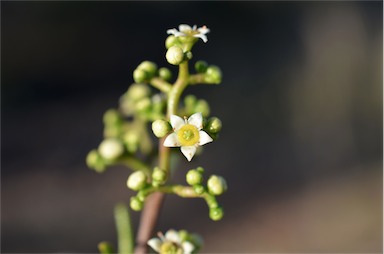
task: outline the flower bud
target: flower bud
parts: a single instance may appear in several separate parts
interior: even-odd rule
[[[130,202],[130,206],[132,210],[137,211],[141,211],[143,207],[143,202],[138,199],[140,198],[138,198],[134,196],[135,197],[131,197]]]
[[[220,119],[216,117],[211,117],[208,121],[207,126],[206,124],[206,129],[208,132],[216,134],[216,133],[220,132],[220,131],[222,127],[222,123]]]
[[[202,183],[203,179],[202,173],[197,170],[193,169],[191,171],[190,169],[186,175],[186,180],[188,184],[194,186],[192,185],[197,185]]]
[[[144,172],[142,171],[137,171],[135,172],[134,172],[128,177],[127,182],[127,187],[135,191],[137,191],[145,187],[147,178]]]
[[[140,139],[140,137],[136,130],[131,130],[127,132],[126,132],[124,136],[123,135],[123,139],[127,149],[130,153],[134,153],[137,151]]]
[[[93,150],[89,152],[86,158],[86,163],[89,168],[92,168],[99,173],[101,173],[105,171],[105,165],[103,160],[97,150]]]
[[[224,214],[224,212],[222,208],[221,207],[217,207],[215,208],[211,208],[209,212],[209,215],[212,220],[217,221],[221,219],[222,219],[222,218]]]
[[[115,138],[107,138],[101,142],[98,148],[98,150],[102,158],[109,160],[113,160],[117,158],[121,155],[122,155],[124,151],[124,147],[121,141]]]
[[[112,125],[119,124],[121,123],[121,119],[120,115],[118,111],[114,109],[110,109],[106,111],[103,116],[103,121],[105,125]]]
[[[147,72],[141,69],[135,69],[133,73],[133,78],[136,83],[141,83],[145,82],[148,78]]]
[[[208,180],[207,184],[208,190],[211,194],[216,195],[220,195],[226,191],[227,190],[227,186],[226,182],[224,178],[220,176],[212,175]]]
[[[205,188],[201,185],[194,185],[193,187],[194,191],[198,194],[203,194],[205,192]]]
[[[144,61],[136,68],[139,69],[140,69],[146,72],[148,78],[151,78],[156,75],[157,70],[157,66],[154,62],[148,61]]]
[[[208,117],[210,113],[210,107],[207,101],[202,99],[198,100],[195,106],[195,107],[194,111],[197,112],[201,112],[202,116],[204,117]]]
[[[190,51],[186,52],[185,55],[186,59],[191,60],[193,56],[192,52]]]
[[[184,103],[187,110],[187,111],[191,111],[195,108],[197,99],[196,98],[194,95],[187,95],[184,99]]]
[[[132,84],[129,88],[127,92],[127,94],[128,98],[134,101],[136,101],[145,97],[148,97],[150,94],[150,89],[147,85],[141,84]]]
[[[164,120],[158,119],[152,123],[152,130],[156,137],[161,138],[167,135],[172,129],[171,125],[166,121]]]
[[[222,73],[219,67],[212,65],[207,68],[205,76],[205,81],[209,83],[218,84],[221,82],[222,78]]]
[[[178,65],[182,62],[184,61],[184,54],[182,48],[178,46],[171,46],[166,53],[166,58],[169,63],[173,65]]]
[[[200,60],[196,62],[195,65],[195,70],[199,73],[205,73],[208,67],[208,65],[205,61],[201,60]]]
[[[146,111],[151,108],[151,102],[150,98],[146,97],[144,98],[143,98],[137,101],[136,105],[135,106],[137,111],[141,112]]]
[[[167,179],[167,175],[166,171],[163,170],[157,167],[155,167],[152,174],[152,180],[157,183],[154,185],[159,184],[163,184]]]
[[[180,46],[181,44],[178,38],[172,35],[168,36],[165,42],[165,45],[167,49],[168,49],[173,46],[176,45]]]
[[[167,68],[163,67],[159,69],[159,76],[164,80],[168,81],[172,78],[172,74],[170,70]]]

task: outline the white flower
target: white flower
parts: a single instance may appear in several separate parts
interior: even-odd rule
[[[187,241],[182,241],[182,240],[178,232],[172,229],[171,229],[167,231],[165,235],[159,233],[159,238],[153,238],[149,240],[148,240],[147,244],[154,250],[159,253],[174,253],[191,254],[195,247],[191,242]]]
[[[175,37],[184,36],[189,36],[196,37],[201,39],[206,43],[208,40],[206,34],[210,32],[210,30],[204,25],[203,27],[197,28],[196,24],[192,27],[188,25],[184,24],[180,24],[182,25],[179,25],[179,30],[175,29],[175,28],[167,30],[167,34],[171,34],[175,36]]]
[[[197,147],[213,141],[213,140],[206,132],[202,130],[203,126],[202,124],[203,120],[201,113],[195,113],[187,119],[182,119],[181,117],[174,115],[170,115],[170,122],[174,132],[167,136],[165,140],[163,145],[167,147],[181,147],[181,151],[187,159],[190,162],[196,152]]]

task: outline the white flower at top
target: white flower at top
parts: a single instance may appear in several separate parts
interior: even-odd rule
[[[181,147],[181,151],[187,159],[190,162],[196,152],[197,147],[213,141],[213,140],[206,132],[202,130],[203,126],[203,119],[201,113],[195,113],[188,118],[182,119],[181,117],[174,115],[170,115],[170,122],[174,132],[167,136],[165,140],[163,145],[167,147]]]
[[[170,229],[164,235],[160,233],[159,232],[159,237],[154,238],[150,239],[147,243],[152,249],[161,254],[171,253],[190,254],[192,253],[195,248],[195,247],[191,242],[187,241],[182,241],[180,235],[176,230]]]
[[[182,25],[179,25],[179,30],[175,29],[177,28],[169,29],[167,30],[167,34],[171,34],[175,36],[176,37],[182,36],[186,36],[186,37],[190,36],[202,39],[204,42],[205,44],[208,40],[206,34],[210,32],[210,31],[205,25],[199,28],[195,25],[192,27],[188,25],[184,24],[180,24]]]

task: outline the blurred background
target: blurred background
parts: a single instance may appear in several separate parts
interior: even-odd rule
[[[179,23],[206,25],[211,29],[206,44],[200,42],[195,46],[193,62],[200,59],[220,66],[225,75],[221,86],[194,86],[186,90],[210,102],[212,115],[220,117],[224,125],[219,141],[205,147],[205,153],[188,164],[181,164],[177,177],[182,181],[185,170],[202,165],[209,174],[223,175],[228,181],[229,191],[219,199],[227,213],[221,222],[213,222],[208,217],[208,210],[203,200],[187,200],[172,196],[167,196],[157,230],[182,229],[200,233],[205,239],[204,252],[216,253],[265,252],[285,253],[310,252],[383,252],[383,165],[382,106],[383,2],[146,2],[121,1],[111,2],[21,2],[1,1],[1,96],[2,120],[1,165],[1,251],[11,253],[42,253],[63,252],[94,253],[98,242],[105,240],[115,242],[116,237],[113,216],[113,206],[119,201],[127,202],[133,193],[126,188],[125,183],[130,171],[122,167],[114,167],[101,174],[88,169],[84,162],[87,153],[98,146],[103,136],[102,114],[109,108],[117,107],[118,99],[133,81],[132,72],[142,60],[151,60],[166,67],[164,40],[168,29],[177,27]],[[139,213],[133,212],[134,226],[138,225]]]

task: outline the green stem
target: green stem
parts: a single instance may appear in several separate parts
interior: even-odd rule
[[[124,204],[117,204],[115,207],[115,221],[117,229],[118,243],[118,252],[119,254],[123,254],[132,253],[134,248],[133,233],[129,212],[127,208]]]
[[[142,171],[148,175],[149,177],[151,173],[151,171],[150,167],[140,160],[132,156],[128,155],[124,156],[117,162],[123,164],[130,168],[134,171]]]
[[[168,93],[171,89],[172,88],[171,84],[170,84],[162,79],[157,77],[154,78],[150,80],[150,84],[154,87],[158,89],[164,93]]]

